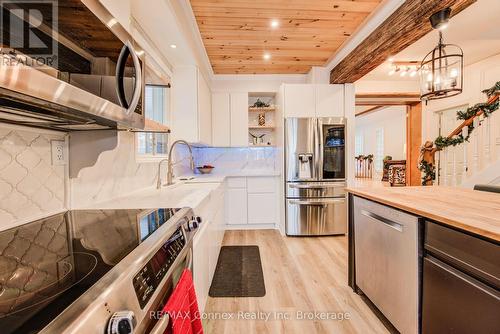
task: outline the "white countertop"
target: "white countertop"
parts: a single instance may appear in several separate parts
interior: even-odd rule
[[[249,172],[239,172],[220,174],[215,173],[202,175],[190,175],[195,178],[188,180],[182,180],[176,179],[174,185],[168,186],[164,186],[159,190],[155,188],[147,188],[109,200],[92,204],[93,205],[74,208],[75,209],[144,209],[168,207],[190,207],[194,209],[200,205],[210,194],[214,190],[224,181],[226,177],[238,177],[279,176],[280,172],[265,170],[256,170]]]
[[[188,207],[195,208],[219,186],[220,182],[189,183],[185,182],[180,182],[171,186],[167,186],[163,187],[159,190],[155,188],[149,188],[126,195],[122,197],[118,197],[108,201],[96,203],[89,207],[79,208],[80,209],[138,209]]]

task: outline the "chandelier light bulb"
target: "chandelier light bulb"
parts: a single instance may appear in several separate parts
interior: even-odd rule
[[[450,76],[451,78],[455,78],[458,77],[458,70],[456,68],[452,68],[450,72]]]

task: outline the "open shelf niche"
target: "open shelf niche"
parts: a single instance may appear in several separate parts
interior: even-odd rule
[[[275,132],[276,120],[276,114],[275,110],[276,96],[276,92],[252,92],[248,94],[248,129],[249,147],[271,147],[276,145],[276,136]],[[264,107],[258,108],[253,106],[258,100],[270,105],[268,107]],[[265,125],[259,125],[259,115],[264,115],[265,119]],[[257,139],[257,143],[254,142],[254,137],[252,136],[262,137],[262,143],[260,138]]]

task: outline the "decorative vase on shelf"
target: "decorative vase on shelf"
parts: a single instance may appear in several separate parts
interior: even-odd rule
[[[259,113],[258,118],[258,125],[261,126],[265,126],[266,121],[265,117],[265,113]]]

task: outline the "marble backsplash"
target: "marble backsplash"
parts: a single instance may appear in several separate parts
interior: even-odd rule
[[[60,133],[26,129],[21,130],[13,127],[2,126],[0,128],[0,231],[34,219],[39,218],[64,210],[66,206],[66,175],[65,166],[53,166],[51,160],[51,140],[65,140],[65,135]]]
[[[216,148],[209,147],[205,148],[195,148],[194,151],[196,166],[207,164],[215,166],[213,173],[218,174],[250,173],[258,171],[275,171],[279,168],[277,160],[277,150],[273,147],[236,148]]]
[[[141,189],[155,186],[158,167],[158,162],[137,162],[135,154],[134,133],[126,132],[118,132],[118,143],[115,149],[101,153],[95,165],[83,169],[79,172],[77,177],[70,179],[71,199],[71,208],[84,208],[99,202],[105,201],[137,191]]]
[[[50,140],[65,140],[66,134],[28,129],[22,129],[0,126],[0,230],[8,228],[70,208],[74,209],[87,207],[99,202],[108,201],[156,185],[158,166],[158,161],[148,162],[137,162],[135,154],[134,133],[119,132],[118,145],[114,150],[102,152],[94,166],[82,169],[76,178],[68,179],[66,166],[52,166]],[[220,175],[259,172],[272,172],[278,169],[276,149],[271,147],[253,148],[229,148],[193,147],[193,154],[196,167],[207,163],[216,167],[213,173]],[[189,167],[188,150],[185,145],[179,145],[175,148],[174,161],[178,162],[174,168],[174,174],[178,176],[187,175],[192,173]],[[164,182],[167,167],[165,162],[161,170]]]

